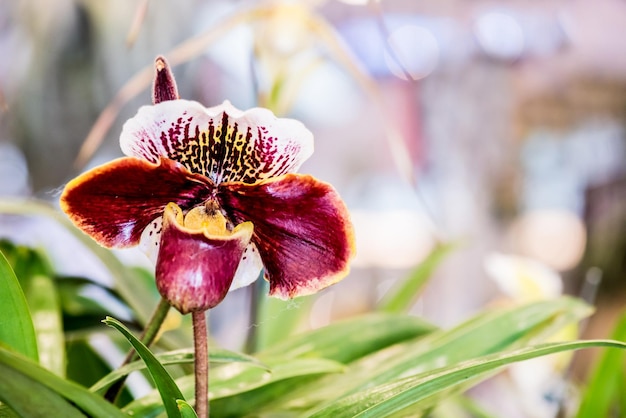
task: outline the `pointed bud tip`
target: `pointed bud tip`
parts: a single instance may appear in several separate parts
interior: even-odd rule
[[[155,67],[157,72],[160,72],[167,68],[167,64],[165,58],[162,56],[158,56],[155,60]]]
[[[153,86],[153,103],[156,104],[164,101],[175,100],[179,98],[176,83],[173,75],[166,60],[163,56],[158,56],[155,60],[155,76]]]

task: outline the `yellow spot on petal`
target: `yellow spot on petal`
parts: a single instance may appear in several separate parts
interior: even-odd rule
[[[217,202],[212,201],[208,201],[202,205],[194,207],[185,214],[179,206],[174,203],[169,203],[165,210],[165,218],[169,218],[173,215],[178,225],[189,232],[202,232],[206,237],[221,238],[232,238],[236,235],[244,237],[249,240],[253,230],[253,224],[250,222],[244,222],[234,227],[232,224],[222,213]]]
[[[184,226],[193,230],[202,230],[211,235],[225,236],[230,235],[229,231],[227,229],[227,220],[220,211],[215,208],[207,208],[207,204],[202,206],[195,207],[186,214],[184,221]]]

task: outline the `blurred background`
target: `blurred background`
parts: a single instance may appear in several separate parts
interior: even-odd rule
[[[583,297],[597,305],[597,312],[584,329],[584,337],[606,337],[626,299],[626,3],[618,0],[485,1],[331,0],[292,1],[108,0],[16,0],[0,2],[0,197],[37,197],[56,204],[64,183],[82,171],[122,155],[117,141],[123,122],[149,101],[153,59],[160,53],[170,60],[182,97],[213,106],[227,99],[240,108],[266,106],[281,116],[299,118],[314,133],[316,151],[300,170],[332,183],[347,202],[355,224],[358,252],[349,278],[319,295],[312,308],[308,326],[320,327],[335,319],[366,311],[440,245],[453,243],[454,247],[435,272],[412,311],[439,325],[450,327],[484,307],[529,298],[555,297],[562,292]],[[0,217],[0,237],[45,248],[60,270],[108,282],[107,273],[59,227],[45,220],[7,215]],[[243,338],[232,324],[247,328],[247,289],[230,295],[212,318],[216,338],[226,346],[237,347]],[[593,352],[578,355],[574,375],[583,378]],[[148,265],[142,255],[128,250],[118,254],[130,264]]]

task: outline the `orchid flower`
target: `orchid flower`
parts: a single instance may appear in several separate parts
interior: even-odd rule
[[[354,253],[354,236],[347,209],[334,188],[308,175],[294,174],[313,151],[313,135],[299,121],[275,117],[269,110],[258,108],[240,111],[227,101],[218,106],[206,108],[198,102],[179,99],[174,80],[164,62],[157,59],[157,74],[154,87],[154,105],[142,107],[123,127],[120,139],[121,148],[126,156],[92,169],[69,182],[61,195],[61,208],[79,228],[105,247],[126,248],[140,244],[156,261],[156,285],[161,295],[182,313],[203,311],[218,305],[230,290],[250,284],[258,278],[262,267],[270,286],[270,295],[285,299],[314,293],[342,279],[348,273],[350,260]]]

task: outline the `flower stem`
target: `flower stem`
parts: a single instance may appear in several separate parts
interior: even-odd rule
[[[198,418],[208,418],[209,414],[208,385],[209,371],[208,347],[207,318],[208,312],[201,311],[197,312],[192,312],[195,358],[194,362],[195,370],[195,407]]]
[[[154,341],[169,311],[170,307],[169,302],[162,297],[151,317],[148,321],[139,339],[147,346],[150,346]],[[111,402],[115,402],[121,392],[127,377],[126,375],[108,389],[104,397]],[[135,350],[131,348],[120,367],[124,366],[134,360],[137,356]]]

